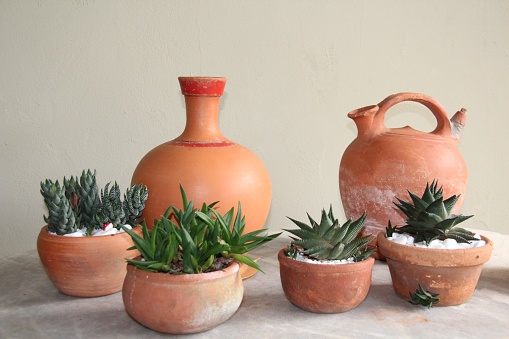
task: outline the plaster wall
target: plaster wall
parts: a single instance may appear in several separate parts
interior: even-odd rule
[[[351,110],[378,102],[390,94],[405,91],[421,92],[436,98],[451,115],[463,106],[468,109],[468,121],[459,146],[469,169],[469,187],[461,213],[475,215],[465,227],[509,233],[505,218],[509,160],[505,145],[509,145],[509,116],[505,112],[509,91],[509,2],[501,0],[425,1],[406,0],[370,1],[283,0],[235,1],[72,1],[0,0],[0,208],[1,216],[0,256],[34,248],[45,210],[39,188],[40,180],[80,174],[82,169],[97,169],[99,186],[116,179],[124,190],[136,165],[143,155],[152,148],[179,135],[185,124],[184,106],[177,79],[181,75],[226,76],[228,81],[221,106],[220,123],[223,134],[254,151],[265,163],[271,175],[273,187],[273,201],[266,227],[276,230],[292,226],[285,216],[304,219],[306,210],[315,216],[331,203],[340,218],[342,211],[338,185],[338,167],[343,151],[356,135],[354,123],[345,116]],[[399,105],[389,111],[385,122],[392,127],[408,125],[428,132],[435,127],[435,118],[421,105],[408,103]]]

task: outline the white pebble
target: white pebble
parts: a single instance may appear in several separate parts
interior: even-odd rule
[[[387,237],[388,240],[401,244],[405,244],[410,246],[421,247],[425,247],[439,249],[459,249],[479,247],[486,245],[486,242],[483,240],[474,240],[469,243],[459,243],[454,239],[445,239],[444,241],[436,239],[430,242],[428,246],[424,241],[418,242],[414,242],[413,236],[407,234],[403,234],[393,233],[393,237]],[[475,234],[474,237],[481,239],[480,234]],[[401,241],[406,238],[406,242]]]
[[[473,244],[474,242],[474,247],[481,247],[486,245],[486,242],[484,240],[480,240],[478,241],[474,241]]]
[[[446,249],[458,249],[462,248],[455,239],[445,239],[442,243]]]
[[[80,231],[82,230],[78,230],[72,233],[64,234],[64,236],[71,237],[81,237],[85,235]]]
[[[443,243],[433,241],[431,242],[430,243],[428,247],[434,249],[446,249],[446,248]]]
[[[407,244],[408,237],[405,235],[401,235],[395,239],[394,240],[395,243],[402,244]]]
[[[95,231],[92,235],[95,236],[101,236],[110,235],[118,233],[118,230],[116,228],[112,228],[112,229],[106,231],[100,230]]]

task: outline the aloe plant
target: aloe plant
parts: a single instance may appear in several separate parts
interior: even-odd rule
[[[421,305],[430,308],[434,305],[433,304],[437,303],[441,300],[438,298],[439,294],[438,293],[434,293],[424,290],[424,288],[419,284],[417,289],[416,289],[415,293],[409,292],[411,300],[409,300],[409,302],[415,305]]]
[[[215,203],[208,205],[204,203],[199,210],[194,207],[193,201],[188,200],[186,193],[182,185],[180,187],[183,205],[183,210],[170,205],[160,220],[155,219],[153,230],[148,230],[145,223],[142,224],[142,237],[126,228],[123,229],[132,237],[134,245],[131,249],[139,249],[143,259],[125,259],[128,263],[147,271],[181,274],[195,274],[217,270],[227,266],[234,260],[255,268],[263,272],[260,266],[246,255],[246,253],[279,236],[281,233],[270,235],[260,235],[267,230],[259,230],[244,234],[245,219],[242,215],[242,208],[239,202],[235,218],[233,207],[224,216],[214,209]]]
[[[309,224],[289,218],[300,229],[286,230],[295,236],[290,246],[285,252],[287,256],[295,258],[299,248],[305,254],[310,257],[319,260],[339,260],[351,258],[356,262],[364,260],[370,257],[374,253],[374,248],[370,249],[366,248],[368,243],[372,241],[375,237],[369,236],[358,237],[366,218],[366,213],[355,221],[349,220],[340,226],[338,219],[335,218],[332,209],[331,205],[328,214],[323,208],[320,223],[316,222],[308,213]]]
[[[460,223],[472,217],[473,216],[454,215],[451,212],[460,196],[454,195],[444,200],[442,187],[438,188],[438,183],[435,179],[430,185],[428,182],[421,198],[410,191],[408,191],[411,201],[405,201],[396,197],[399,203],[393,203],[407,216],[406,225],[399,227],[392,226],[390,220],[386,229],[386,236],[390,237],[394,232],[399,233],[406,233],[412,235],[416,242],[424,241],[428,244],[435,239],[443,240],[448,238],[453,239],[460,243],[466,243],[473,240],[477,240],[469,230],[456,226]]]

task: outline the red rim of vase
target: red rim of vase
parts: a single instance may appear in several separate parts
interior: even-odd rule
[[[183,95],[188,96],[213,96],[215,97],[223,95],[224,89],[226,82],[226,78],[222,77],[178,77],[181,89]]]

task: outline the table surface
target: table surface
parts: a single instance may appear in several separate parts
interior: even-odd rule
[[[402,337],[415,338],[443,337],[454,338],[509,338],[509,235],[482,231],[495,242],[495,247],[490,261],[485,265],[476,290],[469,303],[457,306],[428,308],[412,305],[395,295],[386,263],[378,260],[374,265],[372,283],[369,294],[363,303],[353,310],[338,314],[316,314],[303,311],[286,300],[280,282],[277,252],[290,242],[286,236],[277,239],[252,252],[251,256],[258,259],[266,274],[258,273],[244,281],[245,289],[244,299],[238,311],[226,322],[207,332],[186,336],[190,338],[301,338],[319,337],[340,338]],[[151,338],[168,336],[143,327],[129,317],[124,309],[120,292],[109,296],[94,298],[76,298],[59,293],[48,279],[35,250],[5,258],[0,264],[0,338]]]

